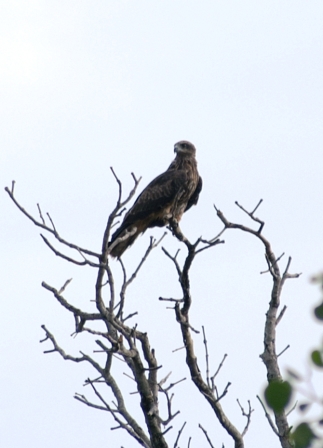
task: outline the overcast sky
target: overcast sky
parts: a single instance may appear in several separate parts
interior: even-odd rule
[[[323,269],[322,209],[323,119],[323,3],[319,1],[154,1],[1,1],[0,9],[0,176],[2,188],[16,181],[16,196],[27,209],[37,215],[37,202],[51,215],[61,235],[75,243],[99,251],[106,220],[116,201],[117,187],[109,169],[112,165],[128,191],[132,186],[131,171],[142,178],[140,190],[172,162],[174,143],[185,138],[196,145],[199,168],[204,184],[199,203],[182,218],[182,230],[193,241],[200,236],[211,238],[222,229],[212,204],[221,209],[230,221],[249,223],[233,202],[237,201],[251,210],[262,197],[264,201],[256,215],[266,221],[263,233],[271,242],[276,255],[286,254],[281,263],[283,270],[288,256],[292,256],[291,272],[302,272],[300,279],[286,282],[282,299],[288,309],[278,328],[277,351],[291,345],[281,358],[282,374],[288,366],[306,374],[309,351],[321,340],[322,328],[312,317],[312,309],[319,299],[319,290],[308,282],[310,276]],[[39,230],[20,214],[4,191],[1,195],[1,305],[0,440],[2,447],[68,447],[72,448],[136,446],[122,431],[109,431],[114,424],[108,414],[87,408],[72,398],[75,392],[90,394],[83,386],[84,378],[96,376],[89,367],[64,362],[57,354],[44,355],[42,351],[51,347],[38,344],[43,335],[40,325],[45,323],[65,349],[76,356],[80,349],[92,353],[95,344],[82,335],[72,340],[73,320],[40,285],[43,280],[58,288],[70,277],[74,277],[64,296],[77,306],[92,311],[95,273],[89,268],[77,268],[52,255],[39,237]],[[233,382],[222,404],[234,424],[242,430],[244,421],[235,399],[246,405],[249,398],[255,410],[245,446],[271,448],[279,445],[255,396],[263,391],[266,375],[261,359],[264,319],[270,297],[271,277],[258,274],[266,268],[263,246],[250,236],[231,230],[224,235],[225,244],[200,254],[192,269],[192,325],[200,329],[204,324],[208,335],[211,370],[215,371],[225,352],[229,356],[219,376],[219,388]],[[183,352],[171,352],[182,345],[174,315],[157,297],[178,297],[180,292],[174,267],[157,247],[129,293],[127,311],[140,311],[132,324],[149,333],[164,375],[172,371],[172,382],[187,376]],[[233,445],[189,380],[178,385],[173,408],[182,410],[168,440],[172,447],[179,427],[187,420],[181,446],[186,446],[189,435],[193,436],[191,447],[208,446],[197,424],[205,426],[216,447]],[[152,235],[159,237],[164,230],[154,228],[141,237],[123,257],[130,271],[140,259]],[[194,336],[202,370],[204,363],[202,336]],[[179,246],[169,233],[163,243],[173,254]],[[295,410],[289,422],[298,422],[301,416]],[[123,378],[124,386],[133,392],[133,384]],[[113,266],[119,279],[120,270],[116,261]],[[132,396],[131,409],[135,409],[137,398]]]

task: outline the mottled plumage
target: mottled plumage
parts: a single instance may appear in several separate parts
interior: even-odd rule
[[[195,157],[196,149],[192,143],[185,141],[176,142],[174,149],[176,157],[169,167],[165,172],[154,179],[142,192],[138,197],[134,204],[126,214],[121,225],[112,236],[109,246],[119,238],[123,238],[113,248],[110,254],[114,257],[120,257],[123,253],[135,240],[139,234],[144,232],[148,228],[157,226],[160,227],[167,225],[172,218],[179,222],[184,212],[188,210],[193,205],[197,204],[199,195],[202,188],[202,181],[197,169],[197,163]]]

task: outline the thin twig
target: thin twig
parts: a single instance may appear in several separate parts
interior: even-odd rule
[[[290,347],[289,343],[278,355],[277,353],[277,358],[283,354],[284,352],[290,348]]]
[[[174,353],[181,350],[185,349],[185,346],[182,346],[182,347],[172,350],[172,353]]]
[[[58,294],[62,294],[66,288],[72,280],[72,278],[67,280],[66,281],[63,286],[62,286],[58,292]]]
[[[46,224],[42,214],[41,208],[38,202],[37,205],[37,206],[41,220],[44,226],[46,226]]]
[[[203,337],[203,341],[205,348],[206,366],[206,378],[208,387],[210,387],[210,383],[209,368],[209,357],[207,343],[206,337],[205,330],[204,326],[202,324]]]
[[[85,260],[85,256],[83,261],[78,261],[64,254],[56,249],[47,239],[44,235],[40,234],[41,237],[47,246],[53,251],[55,255],[60,257],[71,263],[81,266],[89,265],[93,267],[99,267],[99,265],[88,260]],[[75,249],[80,253],[81,253],[79,249]]]
[[[238,203],[238,201],[235,201],[235,204],[242,210],[253,220],[260,224],[260,226],[257,232],[259,234],[260,234],[265,224],[264,221],[263,221],[258,218],[254,217],[254,215],[253,215],[263,201],[261,198],[260,200],[252,212],[248,212],[245,208]]]
[[[281,311],[279,315],[276,320],[276,326],[278,325],[282,318],[284,314],[287,309],[287,307],[285,304]]]
[[[288,417],[295,409],[297,407],[298,401],[295,401],[295,403],[290,410],[286,413],[286,417]]]
[[[159,297],[158,300],[163,301],[167,301],[171,302],[180,303],[184,301],[184,299],[179,299],[167,298]]]
[[[205,430],[201,424],[198,425],[199,427],[203,432],[208,442],[211,447],[212,448],[214,448],[214,446],[211,441],[208,435],[206,430]]]
[[[174,448],[177,448],[179,439],[186,424],[186,423],[185,421],[178,433],[174,446]]]
[[[225,360],[228,355],[226,354],[224,354],[223,358],[218,367],[216,371],[212,377],[211,378],[212,389],[214,392],[215,388],[215,384],[214,382],[215,378],[219,372],[223,365]]]
[[[249,399],[248,402],[248,412],[245,412],[244,408],[243,408],[238,399],[237,398],[237,402],[241,410],[243,417],[244,415],[247,419],[247,422],[245,427],[242,433],[243,438],[244,436],[247,432],[251,421],[251,415],[254,410],[251,408],[251,404]]]
[[[5,191],[7,192],[11,199],[17,207],[28,219],[32,221],[34,225],[42,228],[55,236],[56,239],[61,243],[73,249],[79,250],[93,257],[100,258],[100,254],[81,247],[67,241],[59,235],[50,216],[48,215],[52,225],[52,228],[44,224],[44,219],[45,218],[41,217],[41,222],[36,220],[32,215],[25,210],[15,198],[14,193],[13,186],[11,190],[7,187],[5,187]],[[13,183],[14,186],[14,180]],[[39,207],[38,210],[39,212]]]
[[[257,399],[258,399],[265,413],[265,415],[268,421],[270,426],[275,434],[278,436],[279,436],[279,433],[274,423],[266,409],[263,402],[262,402],[261,398],[257,395]]]
[[[227,394],[228,390],[231,385],[231,382],[228,382],[221,395],[217,397],[217,400],[216,401],[218,402]]]

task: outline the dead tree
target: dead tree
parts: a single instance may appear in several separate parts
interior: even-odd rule
[[[50,342],[52,346],[43,353],[59,353],[63,359],[77,363],[84,362],[93,366],[94,377],[84,382],[93,390],[93,397],[90,401],[84,394],[74,394],[76,399],[87,406],[107,412],[116,422],[114,429],[123,429],[144,448],[156,448],[177,447],[186,423],[179,424],[175,437],[170,431],[173,422],[180,412],[173,409],[173,389],[182,379],[170,383],[168,374],[162,379],[159,374],[161,365],[150,343],[148,334],[142,331],[135,325],[131,326],[126,323],[138,313],[125,316],[124,311],[127,289],[135,279],[153,249],[160,245],[161,240],[157,241],[152,238],[146,252],[134,272],[129,276],[123,262],[119,260],[123,275],[123,280],[120,290],[116,290],[113,270],[110,264],[108,243],[111,229],[116,219],[122,215],[126,205],[134,195],[140,180],[133,175],[134,187],[127,197],[123,200],[122,184],[112,169],[119,191],[117,202],[108,219],[104,233],[101,251],[97,252],[68,241],[59,234],[50,215],[44,216],[38,204],[39,217],[35,218],[19,204],[14,195],[14,183],[5,189],[16,206],[34,224],[52,236],[64,247],[75,251],[75,257],[71,257],[55,246],[41,233],[42,240],[55,255],[79,266],[87,266],[97,271],[94,302],[96,309],[91,312],[86,312],[71,304],[64,296],[69,280],[59,289],[44,282],[42,284],[68,312],[73,313],[75,324],[74,334],[85,333],[93,337],[98,348],[91,356],[83,352],[77,357],[67,354],[46,326],[42,326],[45,336],[41,342]],[[233,440],[235,448],[244,448],[244,436],[249,428],[253,410],[249,400],[247,410],[238,402],[242,414],[246,419],[245,427],[239,430],[228,417],[222,405],[230,386],[228,382],[223,391],[219,391],[216,382],[216,377],[224,362],[225,356],[214,374],[210,375],[208,345],[203,326],[203,340],[205,349],[206,375],[202,374],[193,344],[193,333],[197,333],[190,321],[190,311],[192,300],[190,285],[190,269],[197,255],[222,243],[221,236],[230,229],[237,229],[251,234],[260,241],[265,248],[265,255],[269,273],[273,281],[270,303],[267,311],[264,335],[264,350],[261,356],[267,370],[268,383],[282,381],[276,350],[276,328],[287,307],[280,308],[280,297],[285,280],[299,276],[289,274],[290,258],[282,275],[279,266],[279,259],[274,255],[270,243],[262,234],[264,223],[254,215],[261,202],[250,213],[237,203],[238,207],[259,225],[257,229],[229,222],[222,212],[216,209],[217,215],[225,227],[215,238],[207,240],[198,238],[193,244],[186,238],[176,222],[171,222],[169,228],[182,245],[186,246],[188,252],[182,266],[177,258],[178,252],[173,255],[163,246],[162,251],[174,263],[182,293],[182,298],[158,298],[173,305],[174,314],[184,344],[187,368],[192,381],[204,399],[208,402],[215,417]],[[141,427],[136,416],[131,415],[118,377],[113,372],[114,363],[124,361],[126,372],[135,382],[146,427]],[[283,448],[292,448],[290,429],[284,409],[274,412],[274,421],[270,415],[262,399],[258,397],[261,402],[270,426]],[[206,430],[200,423],[201,433],[210,447],[214,446]],[[159,399],[165,399],[167,413],[163,416],[160,408]],[[106,387],[114,399],[105,398]],[[104,362],[98,360],[98,352],[105,357]],[[192,441],[189,437],[188,448]],[[97,329],[98,322],[102,326]]]

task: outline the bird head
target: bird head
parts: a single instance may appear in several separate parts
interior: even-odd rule
[[[174,152],[177,154],[195,156],[196,150],[195,146],[191,143],[187,141],[183,140],[184,141],[180,141],[174,145]]]

